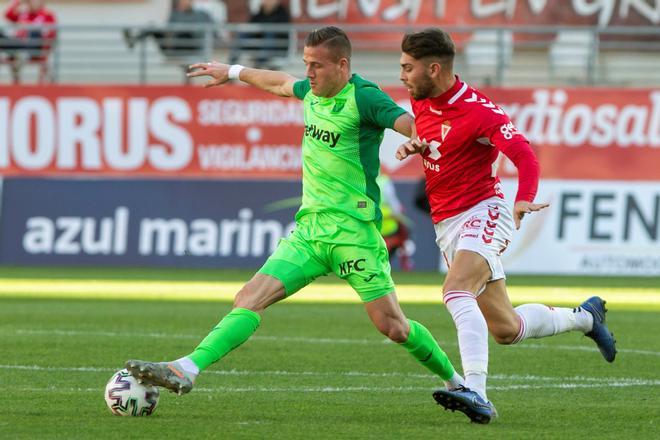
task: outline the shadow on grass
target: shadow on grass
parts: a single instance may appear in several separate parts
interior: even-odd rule
[[[135,280],[154,281],[240,282],[248,281],[257,270],[157,268],[131,268],[71,267],[24,267],[2,266],[0,270],[0,283],[5,279],[29,279],[40,280],[47,279],[135,281]],[[603,276],[582,276],[512,275],[507,277],[507,285],[512,286],[609,288],[660,289],[660,277],[625,277]],[[444,279],[442,274],[434,272],[395,272],[393,276],[396,284],[431,285],[441,285]],[[318,279],[314,283],[329,284],[338,282],[338,278],[332,274]]]

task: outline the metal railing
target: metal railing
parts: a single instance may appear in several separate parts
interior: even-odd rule
[[[226,24],[217,26],[205,25],[136,26],[103,26],[59,25],[56,40],[31,40],[32,44],[48,46],[44,57],[6,46],[16,42],[9,37],[17,28],[0,27],[0,79],[0,83],[12,82],[11,68],[20,69],[21,81],[30,82],[44,80],[62,83],[128,83],[145,84],[186,82],[185,69],[189,63],[211,60],[238,62],[285,70],[303,76],[302,43],[305,35],[318,25],[286,25]],[[455,70],[465,78],[479,84],[506,85],[577,85],[660,86],[660,27],[517,27],[445,27],[455,40],[457,48]],[[398,82],[398,75],[401,37],[406,32],[423,29],[415,26],[343,25],[354,45],[353,69],[375,81],[385,84]],[[49,72],[45,79],[35,72],[44,68]]]

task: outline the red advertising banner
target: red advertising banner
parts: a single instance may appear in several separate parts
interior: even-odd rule
[[[483,89],[491,98],[502,106],[518,129],[524,133],[534,147],[542,167],[542,177],[558,179],[623,180],[660,180],[660,90],[622,89],[540,89]]]
[[[300,143],[303,131],[301,102],[296,99],[282,99],[240,84],[206,90],[198,86],[152,87],[126,86],[0,87],[0,175],[55,176],[157,176],[201,178],[298,178],[301,166]],[[543,178],[594,180],[660,180],[660,90],[649,89],[547,88],[490,88],[483,91],[505,109],[518,129],[527,135],[540,160]],[[381,157],[385,168],[397,178],[417,178],[422,175],[421,165],[416,159],[399,162],[393,159],[393,151],[401,140],[389,134],[383,144]],[[402,87],[385,88],[400,104],[409,108],[407,93]],[[515,174],[515,170],[505,165],[499,169],[502,176]]]
[[[468,1],[430,0],[288,0],[288,4],[291,15],[296,22],[303,23],[378,24],[411,24],[443,26],[466,25],[553,25],[583,25],[600,26],[643,25],[650,26],[660,24],[660,11],[657,0],[567,0],[560,2],[545,0],[472,0]],[[229,14],[230,21],[246,21],[248,14],[247,2],[242,0],[225,0]]]
[[[40,87],[0,87],[0,173],[7,175],[67,175],[76,174],[148,176],[169,175],[218,178],[247,175],[269,177],[297,176],[301,167],[300,140],[302,133],[302,107],[300,101],[292,99],[280,99],[251,88],[232,86],[209,90],[198,87],[104,87]]]

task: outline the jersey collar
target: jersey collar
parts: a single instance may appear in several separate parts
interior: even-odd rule
[[[461,81],[458,75],[454,75],[456,80],[452,87],[440,95],[430,99],[438,104],[449,104],[449,105],[453,104],[464,94],[468,87],[467,83]]]
[[[325,105],[332,103],[334,103],[336,98],[338,98],[341,100],[345,100],[344,96],[347,92],[352,86],[356,74],[352,74],[345,86],[335,95],[331,97],[323,97],[315,95],[314,96],[319,102]]]

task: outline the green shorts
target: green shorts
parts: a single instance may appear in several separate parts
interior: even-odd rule
[[[394,292],[394,284],[392,279],[388,253],[383,239],[375,223],[362,221],[344,214],[325,212],[320,213],[309,213],[299,218],[294,231],[288,238],[281,240],[277,248],[258,272],[278,278],[284,285],[288,297],[317,278],[332,272],[349,283],[358,294],[363,302],[369,302]]]

